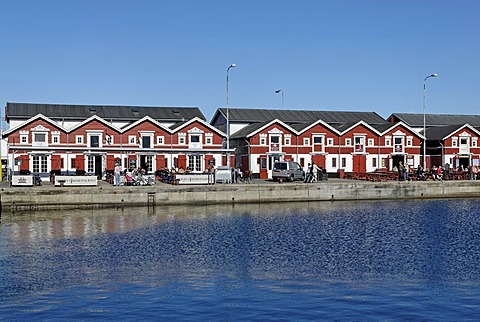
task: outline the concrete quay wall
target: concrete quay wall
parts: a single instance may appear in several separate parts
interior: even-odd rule
[[[61,209],[126,206],[195,205],[281,202],[316,201],[365,200],[378,200],[436,198],[447,198],[480,197],[480,181],[408,182],[368,182],[352,180],[329,181],[311,184],[295,183],[273,183],[222,185],[176,186],[161,184],[150,187],[141,186],[129,187],[115,187],[108,185],[104,185],[97,187],[7,187],[0,189],[1,207],[2,211],[14,211],[18,209]]]

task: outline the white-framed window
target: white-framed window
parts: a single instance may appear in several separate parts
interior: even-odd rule
[[[90,132],[92,133],[87,133],[87,146],[90,147],[95,148],[102,147],[102,145],[103,145],[101,141],[102,139],[102,133],[100,132]]]
[[[189,167],[192,172],[202,172],[203,170],[203,155],[193,154],[192,155],[188,155],[188,169]]]
[[[313,147],[313,151],[318,152],[323,152],[324,150],[324,136],[322,135],[313,135],[312,137]]]
[[[406,145],[410,147],[413,146],[413,137],[409,136],[410,137],[407,137]]]
[[[152,155],[149,155],[145,156],[145,163],[146,169],[144,169],[148,172],[152,172],[153,170],[153,157]]]
[[[291,135],[285,135],[284,138],[284,145],[286,145],[290,146],[291,144]]]
[[[277,152],[281,151],[281,146],[280,142],[281,140],[281,136],[279,135],[270,135],[270,151],[273,152]]]
[[[186,143],[186,134],[184,133],[179,133],[178,136],[178,141],[180,145],[185,145]]]
[[[333,146],[334,144],[334,139],[332,138],[327,138],[327,146]]]
[[[206,133],[205,136],[205,144],[208,145],[212,145],[213,143],[213,134],[211,133]]]
[[[371,147],[372,146],[374,146],[374,139],[370,138],[369,140],[368,138],[367,145]]]
[[[355,144],[354,148],[354,152],[357,153],[364,153],[365,151],[365,137],[363,136],[355,136],[354,139]]]
[[[165,144],[165,140],[164,136],[157,136],[157,145],[161,145]]]
[[[47,139],[48,133],[46,132],[33,132],[32,135],[32,145],[35,146],[48,146],[48,137]]]
[[[351,138],[346,138],[345,141],[345,145],[347,146],[351,146],[352,144]]]
[[[107,133],[105,135],[105,145],[110,145],[114,144],[114,136]]]
[[[20,131],[20,143],[23,144],[27,144],[29,143],[28,138],[29,132],[27,131]]]
[[[390,147],[391,145],[391,137],[387,137],[386,139],[385,137],[385,146]]]
[[[42,173],[48,172],[48,165],[47,156],[45,155],[33,155],[32,158],[32,167],[33,173],[37,173],[44,172]]]
[[[458,139],[456,138],[452,138],[452,147],[457,147],[458,145]]]
[[[260,134],[260,145],[264,146],[267,145],[267,135],[265,134]]]
[[[134,135],[129,135],[128,138],[128,143],[132,145],[132,144],[135,145],[133,144],[138,144],[137,139],[138,138]]]
[[[90,155],[88,156],[87,157],[87,172],[92,173],[94,172],[95,166],[95,160],[94,156]]]
[[[304,138],[303,141],[303,145],[306,146],[310,146],[310,138]]]
[[[82,135],[76,135],[75,138],[75,143],[78,144],[83,144],[84,142],[84,136]]]
[[[51,136],[51,140],[52,144],[56,144],[60,143],[60,133],[58,132],[52,132]]]
[[[394,152],[397,153],[403,153],[404,151],[404,137],[402,136],[395,136],[394,139]]]
[[[479,138],[472,138],[472,147],[477,147],[477,142],[478,140],[477,139]]]
[[[201,149],[202,147],[202,135],[200,134],[189,134],[189,148],[196,149]]]

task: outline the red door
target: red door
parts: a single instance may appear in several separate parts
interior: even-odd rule
[[[364,155],[353,155],[353,171],[356,172],[366,172],[366,156]]]

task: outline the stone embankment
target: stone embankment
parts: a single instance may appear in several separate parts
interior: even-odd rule
[[[283,183],[234,184],[232,185],[224,184],[193,186],[174,186],[160,183],[154,186],[115,187],[104,183],[97,187],[56,187],[52,186],[30,187],[4,187],[0,189],[1,207],[2,211],[10,211],[30,209],[58,209],[116,207],[138,206],[189,205],[296,202],[301,201],[380,200],[438,198],[461,198],[480,197],[480,181],[406,182],[368,182],[353,180],[331,180],[312,184],[296,183]]]

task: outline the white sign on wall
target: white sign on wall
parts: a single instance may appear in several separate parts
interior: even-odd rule
[[[33,176],[31,175],[12,175],[11,182],[12,186],[33,186]]]
[[[176,174],[175,178],[177,179],[179,184],[212,184],[213,182],[213,175],[211,174]]]
[[[63,186],[97,186],[97,177],[95,176],[65,176],[57,175],[59,176],[55,176],[55,186],[61,186],[63,181]]]

